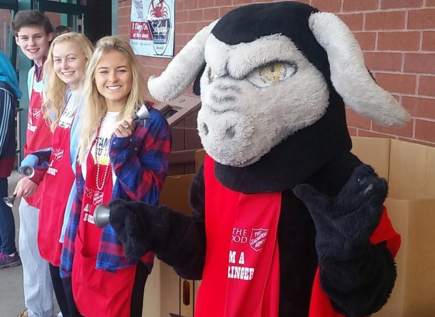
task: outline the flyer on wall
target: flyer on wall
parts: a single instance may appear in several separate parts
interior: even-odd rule
[[[175,0],[132,0],[131,13],[130,43],[137,55],[155,57],[172,58],[174,54],[174,37],[175,15]]]

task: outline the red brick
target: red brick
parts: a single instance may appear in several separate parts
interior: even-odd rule
[[[363,130],[358,130],[358,136],[363,137],[371,137],[382,138],[397,139],[397,137],[393,135],[384,134],[371,131]]]
[[[381,3],[381,9],[403,8],[415,8],[422,7],[423,3],[423,0],[382,0]]]
[[[357,128],[370,129],[371,127],[371,121],[368,119],[358,114],[350,108],[346,108],[346,117],[347,125],[353,127]]]
[[[404,71],[412,73],[424,73],[435,74],[435,53],[428,54],[406,53],[405,56],[405,62]]]
[[[419,80],[419,87],[418,92],[420,95],[435,96],[435,77],[431,76],[421,76]]]
[[[203,21],[203,10],[201,9],[199,10],[190,10],[188,11],[189,15],[189,21]]]
[[[379,85],[386,90],[390,92],[393,92],[405,94],[414,94],[416,89],[415,90],[416,84],[416,76],[414,75],[397,74],[387,73],[376,73],[376,80]]]
[[[118,8],[123,7],[131,7],[132,1],[130,0],[126,0],[128,1],[118,1]]]
[[[131,7],[120,7],[122,8],[118,8],[118,18],[120,17],[124,17],[126,16],[130,18],[131,12]]]
[[[196,9],[200,6],[198,6],[200,0],[183,0],[184,4],[183,5],[184,10],[187,10]]]
[[[321,0],[312,0],[310,5],[322,11],[329,12],[341,12],[342,0],[327,0],[329,1]]]
[[[204,9],[204,21],[213,21],[219,18],[219,8],[212,8],[208,9]]]
[[[344,23],[348,26],[350,30],[355,31],[360,31],[363,29],[364,15],[365,14],[359,13],[357,14],[337,14]]]
[[[408,28],[411,29],[426,29],[435,28],[435,9],[422,9],[418,10],[410,10],[408,14]]]
[[[413,137],[414,120],[410,120],[405,126],[401,127],[387,127],[379,125],[373,122],[372,129],[375,133],[376,132],[380,133],[396,135],[396,136]]]
[[[180,46],[182,47],[186,45],[188,41],[187,35],[181,34],[180,34],[175,37],[175,46],[178,47],[176,46]]]
[[[183,10],[184,10],[184,1],[182,0],[176,0],[175,7],[176,11]]]
[[[422,140],[433,142],[435,142],[435,122],[431,121],[419,120],[417,118],[416,122],[415,133],[415,138]]]
[[[427,32],[423,32],[422,49],[424,50],[431,51],[435,51],[435,32],[433,31],[425,31]]]
[[[215,0],[215,5],[216,7],[221,6],[231,6],[232,4],[232,0]]]
[[[435,0],[426,0],[426,6],[428,7],[435,6]]]
[[[175,21],[176,23],[181,22],[187,22],[189,18],[189,11],[176,11],[175,16]]]
[[[305,3],[306,4],[310,5],[310,2],[313,0],[297,0],[297,2]],[[252,1],[255,2],[269,2],[266,0],[259,0],[257,1]],[[283,0],[275,0],[275,2],[280,2]]]
[[[356,128],[348,127],[348,131],[350,136],[357,136],[357,130]]]
[[[363,51],[371,51],[375,49],[376,39],[376,33],[374,32],[358,32],[353,34],[356,38],[360,46]]]
[[[202,22],[198,22],[197,26],[198,30],[198,31],[209,25],[210,25],[211,22],[209,21],[204,22],[204,21]]]
[[[419,50],[420,44],[420,32],[378,32],[378,41],[377,50],[388,50],[409,51],[415,51]]]
[[[403,29],[405,26],[405,11],[389,11],[387,12],[383,12],[367,13],[366,18],[365,30],[386,30]]]
[[[364,59],[367,66],[371,71],[401,71],[402,67],[403,55],[402,53],[387,53],[371,52],[364,54]]]
[[[199,28],[198,29],[197,23],[193,22],[189,22],[191,23],[185,23],[184,26],[184,30],[185,34],[196,34],[198,32]]]
[[[252,0],[233,0],[233,4],[236,5],[242,5],[252,3]]]
[[[200,0],[199,3],[199,7],[202,8],[207,8],[214,7],[215,5],[215,0]]]
[[[415,117],[431,119],[435,120],[435,99],[424,98],[414,97],[403,96],[402,103],[403,107],[404,107],[410,112],[411,116]]]
[[[379,8],[379,0],[343,0],[344,2],[343,7],[343,11],[358,11],[375,10]]]
[[[185,33],[184,27],[186,23],[184,22],[181,23],[176,20],[175,30],[176,38],[180,35]]]
[[[118,28],[119,35],[125,35],[130,34],[130,25],[120,25]]]

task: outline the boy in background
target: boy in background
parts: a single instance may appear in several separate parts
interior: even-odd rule
[[[37,243],[37,237],[39,213],[39,204],[41,193],[39,183],[44,176],[36,173],[32,178],[22,178],[18,183],[14,192],[17,198],[22,197],[19,208],[20,222],[19,247],[23,269],[24,295],[26,310],[17,317],[53,317],[53,290],[50,275],[48,262],[41,258]],[[33,61],[34,65],[28,73],[28,87],[29,97],[28,118],[26,138],[26,144],[24,148],[24,155],[26,155],[51,146],[52,135],[41,110],[43,87],[43,65],[47,56],[53,35],[53,27],[47,16],[36,10],[18,11],[11,25],[17,44],[26,57]]]

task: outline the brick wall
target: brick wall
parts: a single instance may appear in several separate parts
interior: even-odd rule
[[[392,93],[402,105],[408,109],[413,119],[403,128],[387,128],[379,126],[348,109],[347,114],[350,135],[384,137],[405,140],[435,146],[435,0],[301,0],[306,3],[325,11],[333,12],[340,16],[355,34],[364,52],[366,63],[381,86]],[[192,38],[195,33],[210,22],[218,18],[237,6],[258,2],[275,2],[271,1],[241,0],[176,0],[176,22],[175,37],[176,53]],[[128,38],[131,0],[119,0],[119,34]],[[146,76],[160,74],[170,61],[168,59],[140,57]]]

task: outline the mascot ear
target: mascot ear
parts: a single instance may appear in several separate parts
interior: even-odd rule
[[[206,40],[217,21],[215,21],[205,27],[197,33],[173,59],[159,77],[151,76],[148,81],[148,88],[150,93],[156,100],[163,101],[169,101],[181,95],[193,81],[203,67],[205,62],[204,56],[204,52]]]
[[[387,126],[393,126],[404,125],[410,118],[409,113],[397,102],[393,96],[377,85],[369,73],[364,63],[363,55],[359,45],[352,33],[342,20],[332,13],[320,12],[316,12],[311,15],[309,19],[309,25],[318,43],[324,48],[327,53],[330,66],[332,84],[336,90],[341,96],[346,104],[358,113],[374,121],[379,124]]]

